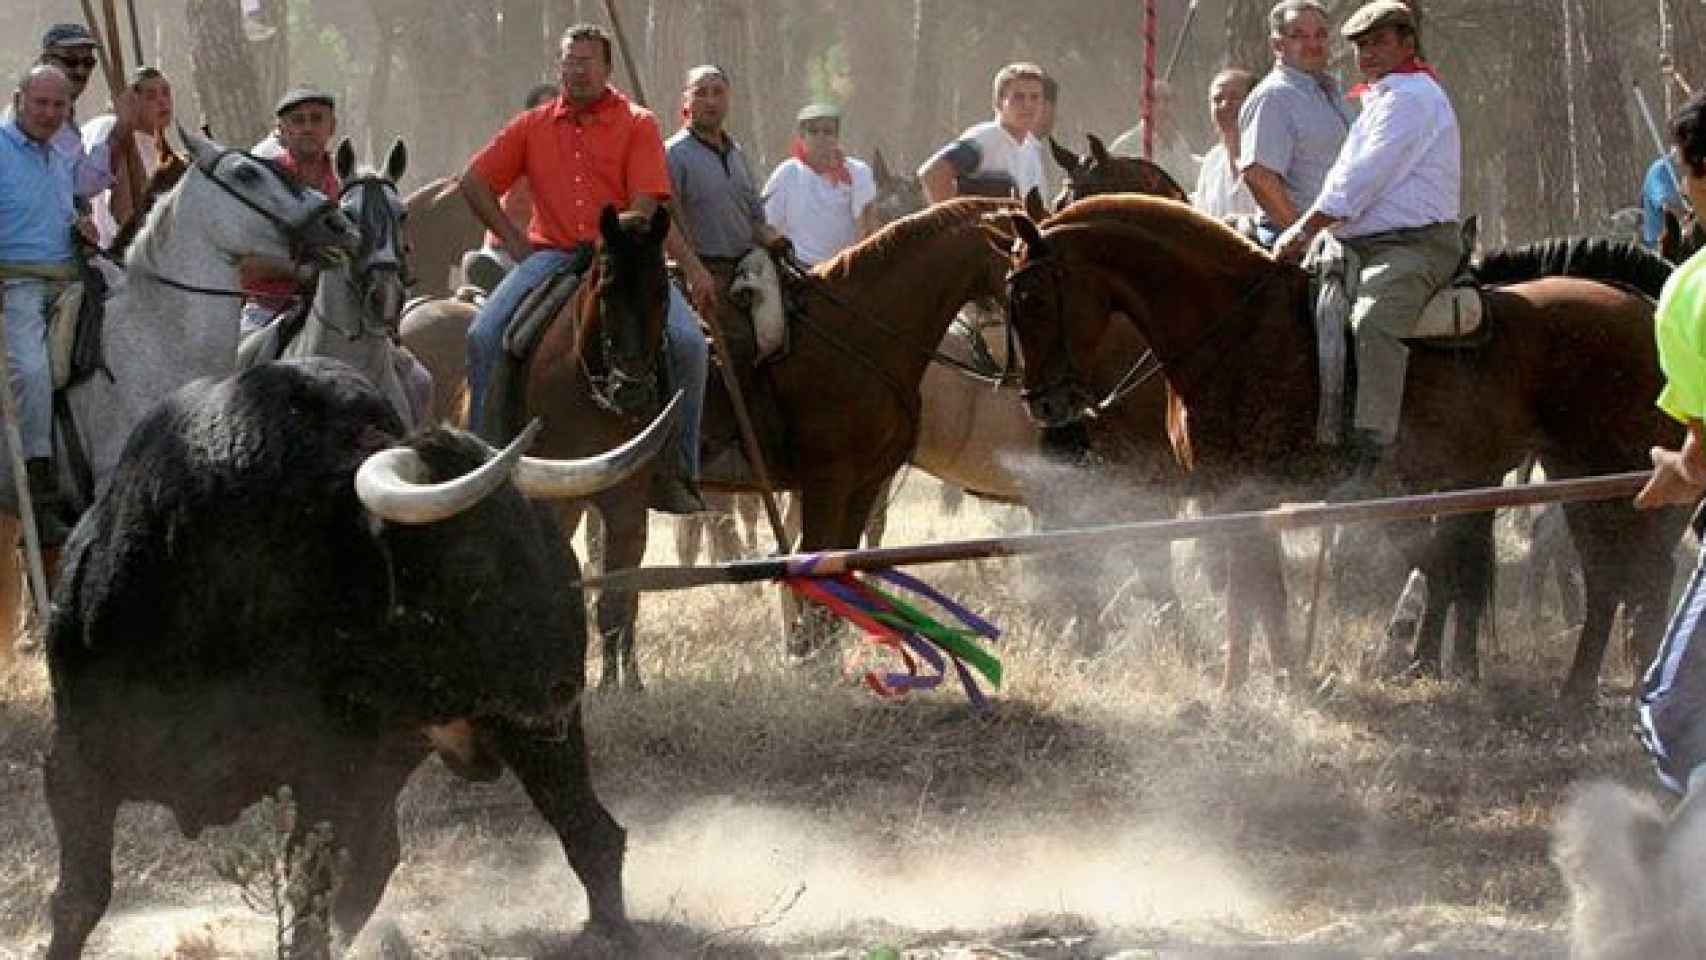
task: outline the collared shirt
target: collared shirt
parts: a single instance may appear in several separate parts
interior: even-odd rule
[[[582,108],[562,96],[516,116],[477,153],[470,165],[497,197],[504,195],[518,179],[525,177],[533,190],[533,213],[527,228],[529,241],[536,246],[565,250],[599,239],[599,216],[606,205],[626,211],[639,196],[669,197],[670,187],[657,120],[651,111],[636,105],[614,88],[607,87],[601,98]]]
[[[300,164],[291,153],[280,146],[275,152],[272,145],[277,143],[276,138],[269,137],[256,145],[250,152],[278,165],[304,186],[319,191],[335,202],[341,193],[341,183],[335,171],[335,163],[329,154],[323,154],[322,175],[318,183],[304,182],[300,176]],[[296,281],[288,277],[265,276],[249,270],[240,271],[242,288],[252,294],[255,302],[274,312],[287,309],[299,293]]]
[[[1424,73],[1392,73],[1370,85],[1363,97],[1363,108],[1325,182],[1314,208],[1341,221],[1332,231],[1343,239],[1458,220],[1460,209],[1461,147],[1459,130],[1453,109],[1442,87]]]
[[[1652,249],[1657,246],[1663,226],[1663,211],[1667,206],[1675,212],[1683,208],[1679,187],[1681,175],[1672,161],[1673,151],[1654,161],[1647,170],[1642,184],[1642,238],[1644,245]]]
[[[858,217],[875,198],[876,188],[871,168],[856,158],[845,158],[851,183],[836,183],[815,172],[798,158],[791,157],[776,167],[764,189],[765,212],[770,224],[790,239],[800,260],[807,265],[814,265],[830,258],[859,239]]]
[[[1661,368],[1666,376],[1666,383],[1657,401],[1659,408],[1680,422],[1696,419],[1706,420],[1706,251],[1695,255],[1674,271],[1663,288],[1655,313],[1655,334]]]
[[[749,252],[758,240],[757,228],[768,221],[743,150],[725,132],[721,148],[711,145],[684,127],[665,142],[668,170],[679,212],[698,256],[735,259]]]
[[[1316,200],[1353,123],[1352,112],[1335,79],[1325,74],[1317,75],[1278,63],[1253,89],[1239,112],[1240,152],[1236,165],[1241,175],[1256,163],[1278,176],[1299,211],[1307,210]]]
[[[30,140],[13,118],[0,123],[0,262],[21,263],[68,263],[74,257],[71,234],[76,215],[73,204],[76,159],[58,147],[57,136],[45,144]]]
[[[1212,217],[1223,218],[1234,215],[1253,216],[1259,214],[1260,210],[1245,184],[1232,170],[1224,143],[1217,142],[1202,159],[1202,165],[1191,200],[1193,206]]]
[[[1010,181],[1018,197],[1024,197],[1033,187],[1041,192],[1044,188],[1042,149],[1037,139],[1027,131],[1022,138],[1016,138],[994,119],[970,126],[956,140],[939,151],[925,166],[942,156],[961,177],[992,181],[1004,178]]]

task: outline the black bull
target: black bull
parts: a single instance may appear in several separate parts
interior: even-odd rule
[[[507,483],[460,515],[420,526],[377,522],[358,499],[351,479],[369,453],[398,445],[401,426],[380,396],[351,367],[312,360],[260,366],[232,379],[191,383],[133,432],[109,489],[79,524],[69,544],[47,643],[56,722],[44,779],[62,857],[48,957],[76,957],[111,899],[114,814],[122,801],[148,801],[170,807],[186,836],[234,820],[248,805],[288,784],[298,802],[298,831],[327,820],[350,859],[332,911],[341,935],[351,938],[370,917],[400,856],[395,798],[446,726],[468,732],[456,770],[468,776],[496,776],[507,764],[557,835],[588,894],[591,926],[602,933],[628,938],[621,876],[626,834],[597,799],[590,780],[579,706],[585,648],[585,620],[574,557],[561,547],[551,520]],[[404,440],[430,468],[432,482],[464,475],[487,460],[488,448],[464,433],[438,428]]]

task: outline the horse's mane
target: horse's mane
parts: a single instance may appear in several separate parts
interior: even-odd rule
[[[1473,273],[1480,282],[1487,284],[1505,284],[1556,276],[1565,276],[1629,285],[1656,300],[1673,269],[1669,262],[1638,244],[1628,241],[1588,237],[1551,239],[1490,253],[1473,267]]]
[[[1218,248],[1224,248],[1227,255],[1242,254],[1272,261],[1269,254],[1215,218],[1209,216],[1184,203],[1164,197],[1140,194],[1109,194],[1093,196],[1077,202],[1046,220],[1041,226],[1045,229],[1069,224],[1113,222],[1137,228],[1142,232],[1160,236],[1167,246],[1192,251],[1194,255],[1208,257]]]
[[[892,222],[864,240],[844,250],[815,268],[821,278],[833,280],[850,280],[863,273],[886,274],[896,258],[903,255],[919,242],[970,224],[974,226],[985,213],[1019,208],[1013,200],[964,197],[944,202]]]

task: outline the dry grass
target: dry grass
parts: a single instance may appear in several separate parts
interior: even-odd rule
[[[890,704],[873,699],[834,669],[789,667],[773,634],[772,594],[755,588],[718,588],[648,598],[641,633],[645,696],[588,698],[588,725],[600,793],[630,831],[629,901],[656,953],[669,956],[856,956],[889,943],[920,957],[953,955],[954,944],[1001,942],[1010,956],[1105,956],[1120,948],[1240,948],[1239,956],[1562,955],[1564,892],[1547,858],[1547,829],[1569,783],[1596,776],[1642,785],[1650,778],[1629,730],[1628,670],[1612,668],[1598,705],[1566,712],[1551,697],[1574,642],[1553,614],[1526,625],[1509,589],[1487,683],[1362,684],[1346,677],[1396,585],[1370,560],[1339,586],[1338,613],[1323,620],[1316,671],[1290,693],[1259,677],[1241,697],[1225,699],[1212,686],[1220,610],[1196,571],[1181,566],[1182,613],[1156,618],[1139,601],[1110,613],[1118,626],[1101,656],[1084,660],[1063,644],[1026,576],[1038,564],[923,568],[922,575],[1007,628],[999,649],[1010,678],[988,718],[970,713],[957,689]],[[598,956],[571,936],[585,903],[551,836],[512,782],[467,785],[430,763],[403,796],[404,862],[365,941],[377,956]],[[207,848],[180,840],[165,813],[138,808],[122,814],[116,899],[91,952],[103,956],[227,956],[255,950],[266,935],[212,876]],[[0,713],[0,956],[42,941],[55,851],[37,773],[50,721],[39,659],[28,659],[5,682]],[[957,518],[939,516],[930,482],[914,478],[904,488],[890,543],[984,534],[1012,522],[1003,510],[975,507]],[[1292,587],[1301,598],[1311,553],[1299,548]],[[660,521],[651,562],[673,562]],[[1513,561],[1526,544],[1506,530],[1501,549]]]

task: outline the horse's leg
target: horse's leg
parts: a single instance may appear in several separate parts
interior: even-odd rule
[[[1472,683],[1480,682],[1480,671],[1478,641],[1481,622],[1486,611],[1494,574],[1493,512],[1482,512],[1441,519],[1435,538],[1443,541],[1441,560],[1452,568],[1449,580],[1451,599],[1456,608],[1454,643],[1454,663],[1458,675]]]
[[[887,517],[896,477],[892,475],[877,488],[863,532],[865,546],[872,548],[881,546],[886,527]]]
[[[1268,533],[1232,537],[1228,551],[1230,559],[1227,594],[1227,660],[1221,688],[1228,692],[1239,689],[1247,678],[1249,667],[1249,640],[1253,614],[1264,626],[1271,658],[1276,671],[1290,668],[1285,610],[1285,592],[1282,561],[1277,537]]]
[[[632,591],[602,590],[597,603],[597,623],[601,640],[602,664],[600,691],[609,692],[619,687],[636,692],[643,688],[638,669],[635,648],[639,594]],[[634,479],[600,495],[597,501],[604,522],[603,549],[607,573],[639,566],[647,545],[647,510],[642,495],[646,488]]]
[[[1443,643],[1446,620],[1454,596],[1455,572],[1440,550],[1443,539],[1432,521],[1426,519],[1388,524],[1386,531],[1398,554],[1406,562],[1405,575],[1419,568],[1426,580],[1425,602],[1419,622],[1415,625],[1414,646],[1410,661],[1410,671],[1419,677],[1438,678],[1443,675]],[[1397,616],[1388,616],[1388,624],[1395,622]]]
[[[684,516],[676,516],[673,521],[676,557],[679,565],[686,566],[696,565],[700,550],[703,536],[705,521],[702,514],[691,514]]]
[[[738,522],[735,513],[737,495],[727,494],[715,494],[708,500],[714,511],[707,517],[712,562],[721,563],[739,559],[745,555],[739,535]]]
[[[848,545],[848,505],[851,495],[839,486],[819,485],[805,487],[793,498],[799,505],[802,526],[798,549],[802,551],[812,551]],[[788,653],[795,658],[807,658],[818,652],[826,637],[827,625],[813,603],[801,602],[795,622],[788,626]],[[860,514],[857,524],[851,525],[851,536],[856,538],[863,526],[864,516]]]
[[[18,644],[24,640],[26,619],[23,601],[25,596],[22,551],[12,546],[18,542],[21,532],[19,521],[10,515],[0,515],[0,673],[6,672],[12,665]]]
[[[1565,506],[1571,533],[1581,560],[1585,592],[1584,617],[1574,656],[1561,693],[1566,700],[1586,700],[1594,695],[1620,597],[1617,591],[1624,581],[1624,572],[1618,569],[1626,560],[1616,541],[1623,536],[1632,538],[1631,521],[1637,523],[1644,518],[1630,516],[1632,509],[1621,504],[1601,503],[1572,503]]]
[[[737,494],[732,497],[735,512],[738,517],[740,525],[739,535],[742,542],[742,556],[754,556],[758,554],[759,528],[763,510],[762,494],[757,495]],[[776,496],[783,495],[778,492]]]

